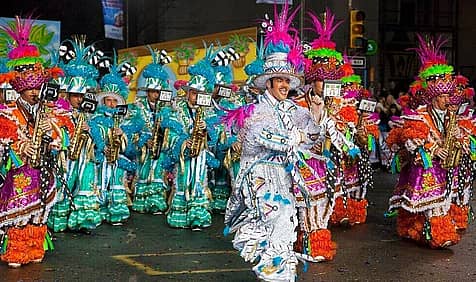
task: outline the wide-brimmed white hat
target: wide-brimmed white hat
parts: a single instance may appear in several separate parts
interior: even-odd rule
[[[107,85],[107,87],[104,87],[102,92],[96,94],[97,102],[98,100],[98,105],[104,105],[104,98],[107,97],[111,97],[116,98],[119,105],[125,105],[126,103],[126,97],[122,97],[124,96],[119,93],[121,93],[118,86],[114,84],[110,84],[112,85]]]
[[[289,63],[287,58],[288,54],[283,52],[278,52],[270,54],[266,57],[264,65],[264,73],[255,77],[254,81],[254,85],[259,88],[266,89],[266,81],[271,78],[278,77],[282,77],[286,78],[290,80],[290,88],[293,89],[300,87],[303,83],[303,77],[295,73],[294,67]]]

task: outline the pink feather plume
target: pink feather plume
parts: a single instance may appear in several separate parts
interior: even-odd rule
[[[16,45],[14,49],[9,52],[8,57],[11,59],[15,59],[25,57],[36,57],[40,55],[37,47],[29,43],[29,38],[32,28],[34,21],[31,17],[25,18],[27,19],[22,19],[16,15],[14,24],[12,26],[6,25],[2,25],[1,28],[15,41]]]
[[[441,35],[436,38],[436,40],[432,38],[433,39],[426,40],[422,35],[417,33],[416,35],[419,44],[418,48],[412,48],[408,50],[414,50],[418,55],[420,59],[422,65],[421,69],[425,69],[433,65],[438,65],[447,64],[446,60],[445,55],[441,50],[442,46],[447,42],[447,39],[444,39]]]
[[[291,31],[296,31],[296,29],[290,27],[292,22],[300,8],[299,4],[294,11],[293,10],[289,16],[289,5],[287,1],[286,1],[280,13],[278,13],[277,8],[278,4],[274,4],[274,22],[271,29],[266,30],[265,45],[266,46],[271,43],[278,44],[282,42],[286,45],[291,46],[294,41],[292,37],[289,33]]]
[[[322,23],[317,16],[312,12],[307,12],[310,17],[313,25],[313,30],[317,33],[318,37],[311,43],[312,49],[326,48],[331,49],[335,49],[336,44],[332,40],[332,36],[335,31],[343,21],[339,21],[335,22],[335,16],[328,7],[326,8],[325,17]]]
[[[239,129],[243,127],[246,120],[246,119],[250,117],[254,110],[255,106],[254,104],[247,104],[236,109],[230,110],[223,109],[228,113],[221,118],[221,122],[223,122],[227,128],[228,129],[236,125]]]
[[[299,37],[296,31],[294,38],[293,36],[293,43],[291,46],[291,48],[287,58],[289,63],[290,63],[294,66],[296,71],[300,71],[303,70],[304,66],[304,61],[303,48]]]

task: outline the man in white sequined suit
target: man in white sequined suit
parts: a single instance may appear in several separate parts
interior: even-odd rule
[[[267,57],[264,74],[256,78],[255,83],[266,89],[265,93],[259,97],[259,103],[248,107],[254,107],[239,133],[239,138],[242,142],[242,151],[240,167],[235,186],[228,203],[225,218],[225,233],[236,232],[233,244],[246,261],[257,262],[253,269],[259,278],[268,281],[294,281],[296,274],[297,257],[293,251],[293,244],[296,240],[296,231],[297,221],[294,197],[291,191],[293,183],[303,183],[302,179],[297,170],[296,165],[300,159],[299,149],[311,148],[312,142],[308,136],[319,133],[319,129],[314,123],[308,111],[287,100],[288,90],[301,86],[301,79],[291,71],[276,70],[274,64],[278,61],[285,62],[287,53],[275,53]]]

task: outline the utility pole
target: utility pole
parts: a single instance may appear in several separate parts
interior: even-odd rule
[[[300,29],[299,27],[300,33],[301,41],[304,40],[304,17],[306,4],[306,0],[301,0],[300,15]]]

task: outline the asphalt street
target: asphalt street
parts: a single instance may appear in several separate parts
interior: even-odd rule
[[[232,237],[223,237],[223,215],[214,215],[212,227],[200,232],[193,232],[187,229],[173,229],[167,226],[164,215],[145,215],[133,213],[131,219],[123,226],[102,225],[90,235],[72,233],[68,232],[55,234],[55,251],[47,254],[43,263],[26,265],[19,269],[10,269],[4,264],[0,264],[0,281],[125,281],[129,282],[142,281],[256,281],[255,275],[251,271],[251,265],[243,262],[231,244]],[[333,261],[309,265],[306,273],[300,263],[298,281],[476,281],[475,255],[476,247],[476,238],[474,225],[470,227],[459,244],[444,250],[431,250],[400,239],[395,235],[395,219],[385,219],[383,215],[387,207],[387,202],[397,176],[378,171],[375,175],[375,188],[368,192],[369,206],[367,223],[360,226],[332,228],[333,239],[338,243],[337,255]]]

